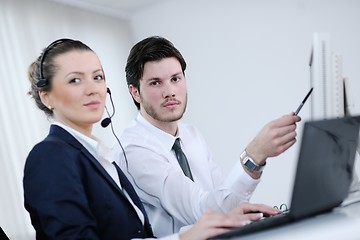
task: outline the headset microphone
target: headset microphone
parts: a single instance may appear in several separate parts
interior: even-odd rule
[[[101,125],[104,129],[105,128],[111,123],[111,119],[114,115],[115,113],[115,109],[111,94],[111,92],[109,88],[107,88],[107,93],[109,94],[112,107],[113,108],[113,112],[111,116],[110,115],[106,107],[107,106],[105,106],[107,114],[110,116],[106,118],[101,121]]]
[[[111,118],[108,117],[108,118],[103,119],[101,123],[101,125],[104,129],[105,128],[111,123]]]

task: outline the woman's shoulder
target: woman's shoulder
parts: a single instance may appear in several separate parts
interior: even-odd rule
[[[36,165],[44,167],[51,165],[59,167],[70,164],[74,164],[80,153],[79,149],[75,147],[68,142],[62,138],[53,134],[49,134],[45,139],[38,143],[32,148],[27,157],[26,162],[26,166],[32,165]],[[73,159],[73,161],[65,161],[68,159]]]

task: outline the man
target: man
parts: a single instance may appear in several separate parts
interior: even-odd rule
[[[258,183],[267,158],[276,156],[288,149],[296,142],[296,122],[300,122],[300,118],[292,113],[271,122],[262,129],[241,155],[239,163],[243,166],[239,171],[237,178],[230,187],[226,187],[221,171],[212,158],[211,154],[202,136],[195,127],[179,122],[185,112],[187,101],[187,92],[185,75],[186,63],[180,52],[166,39],[159,37],[149,37],[134,45],[130,52],[125,70],[129,91],[139,112],[132,126],[124,130],[121,136],[121,141],[125,150],[124,154],[118,149],[119,158],[125,157],[122,166],[124,171],[132,182],[145,206],[156,236],[160,237],[178,231],[183,226],[195,223],[203,213],[209,210],[228,211],[240,203],[249,200]],[[178,162],[177,156],[184,161],[183,153],[179,152],[179,146],[185,154],[187,160],[184,165]],[[174,143],[179,144],[178,148],[173,150]]]

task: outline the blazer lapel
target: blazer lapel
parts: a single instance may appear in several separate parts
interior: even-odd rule
[[[123,172],[118,165],[114,162],[113,163],[113,164],[116,168],[122,186],[126,191],[129,195],[134,203],[143,213],[146,217],[146,213],[139,197],[134,189],[132,185]]]
[[[99,172],[109,183],[111,185],[125,198],[127,198],[125,195],[119,187],[111,177],[101,165],[89,151],[76,139],[69,133],[67,131],[60,127],[56,125],[52,125],[51,124],[49,137],[54,137],[54,139],[58,141],[62,140],[66,143],[71,145],[75,148],[82,152],[85,157],[90,161],[95,168],[95,170]]]
[[[113,161],[114,166],[115,166],[119,176],[120,181],[122,186],[126,191],[129,195],[134,203],[142,212],[145,218],[145,227],[149,235],[150,233],[151,237],[153,234],[149,220],[146,212],[142,203],[140,199],[129,180],[128,179],[118,165],[114,162]]]

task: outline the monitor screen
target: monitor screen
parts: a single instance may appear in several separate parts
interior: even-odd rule
[[[344,102],[344,81],[342,73],[342,56],[332,51],[330,35],[327,33],[314,33],[313,38],[312,48],[309,66],[310,66],[310,84],[314,89],[310,99],[311,119],[314,120],[318,120],[331,118],[342,117],[345,115]]]

